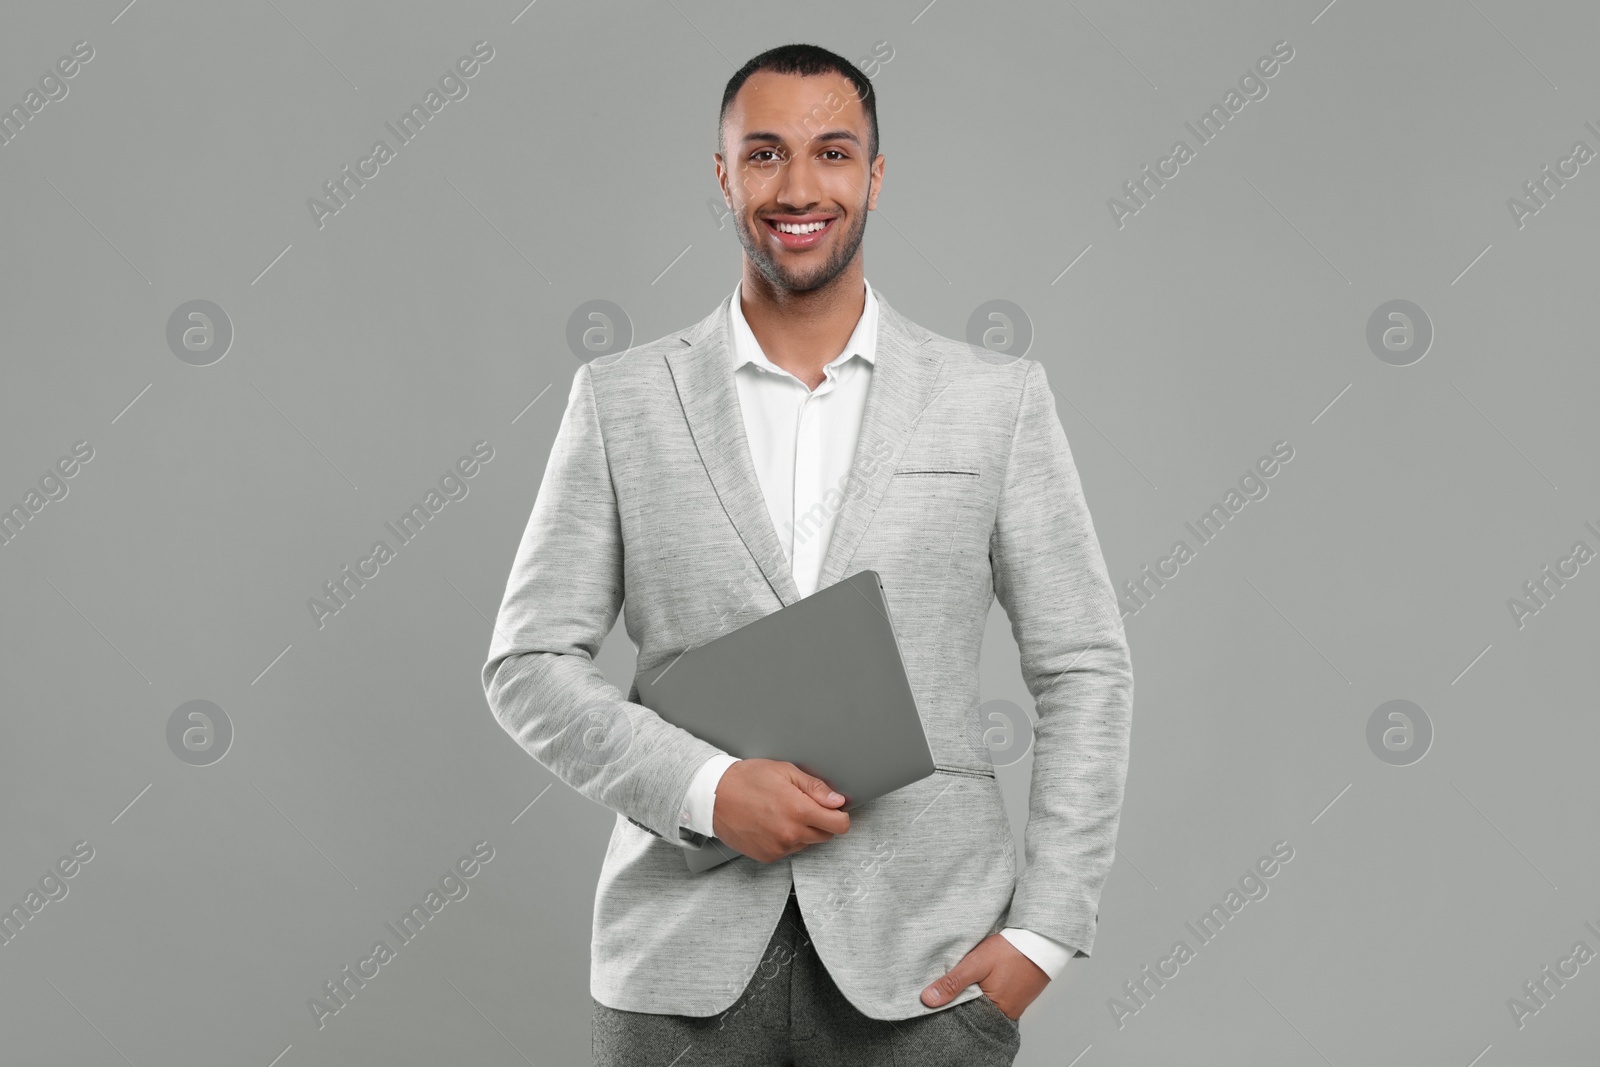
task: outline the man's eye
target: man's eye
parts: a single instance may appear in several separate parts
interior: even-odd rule
[[[774,150],[766,149],[761,149],[752,153],[750,159],[756,162],[771,162],[776,161],[758,158],[767,155],[775,155]]]

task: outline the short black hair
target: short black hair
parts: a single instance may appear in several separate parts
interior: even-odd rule
[[[726,85],[719,114],[718,135],[719,150],[726,154],[723,138],[723,124],[726,114],[739,90],[750,76],[760,71],[807,76],[837,73],[850,81],[867,117],[869,125],[869,165],[878,156],[879,138],[875,91],[870,79],[853,63],[832,51],[810,44],[787,44],[770,49],[752,58],[732,76]]]

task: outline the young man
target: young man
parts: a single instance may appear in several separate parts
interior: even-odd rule
[[[865,283],[860,242],[884,180],[872,84],[849,62],[819,47],[792,44],[756,56],[726,85],[715,169],[744,250],[742,277],[731,298],[689,330],[580,366],[508,583],[482,679],[497,720],[534,757],[577,791],[619,813],[596,889],[590,985],[597,1064],[706,1064],[1011,1064],[1020,1043],[1017,1019],[1072,955],[1087,956],[1095,935],[1099,895],[1112,861],[1125,780],[1132,699],[1131,663],[1112,589],[1043,366],[1029,359],[1007,360],[930,333],[899,314]],[[937,772],[847,814],[827,784],[782,761],[733,758],[621,695],[591,662],[627,598],[626,626],[645,670],[869,567],[880,574]],[[978,660],[986,617],[996,596],[1008,613],[1038,717],[1023,875],[979,719]],[[680,849],[704,847],[711,833],[743,856],[699,875],[689,872]]]

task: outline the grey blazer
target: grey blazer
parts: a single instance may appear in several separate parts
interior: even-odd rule
[[[691,778],[716,748],[662,719],[608,682],[592,661],[627,600],[626,625],[641,670],[665,665],[678,654],[800,599],[755,475],[730,366],[728,299],[691,329],[580,366],[505,591],[481,680],[496,720],[528,753],[578,792],[618,813],[595,890],[590,993],[603,1004],[630,1011],[710,1016],[729,1008],[755,974],[793,882],[815,948],[844,995],[869,1018],[900,1019],[929,1013],[919,994],[985,937],[1007,925],[1031,929],[1089,954],[1095,936],[1098,900],[1113,858],[1127,767],[1133,685],[1129,649],[1077,472],[1041,363],[1001,357],[928,332],[893,310],[881,294],[877,356],[853,467],[825,556],[819,589],[864,568],[879,572],[938,770],[930,777],[852,810],[850,832],[768,865],[743,857],[700,875],[690,874],[678,849],[702,847],[706,839],[682,830],[680,816]],[[994,598],[1007,610],[1037,714],[1024,872],[1018,877],[1014,842],[979,719],[978,654]],[[979,995],[972,985],[954,1003]]]

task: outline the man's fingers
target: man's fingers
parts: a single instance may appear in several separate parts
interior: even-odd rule
[[[805,809],[795,814],[801,825],[801,833],[805,841],[812,844],[821,842],[846,833],[849,829],[850,819],[847,813],[819,807],[815,805],[807,804]]]
[[[802,848],[821,843],[832,839],[835,835],[830,832],[806,825],[797,833],[797,842]]]
[[[849,828],[849,814],[837,809],[847,801],[845,797],[832,789],[827,783],[795,768],[793,781],[807,799],[801,806],[800,818],[809,826],[816,827],[832,835],[844,834]]]
[[[811,805],[803,816],[806,824],[834,836],[847,833],[850,823],[850,816],[846,812]]]

